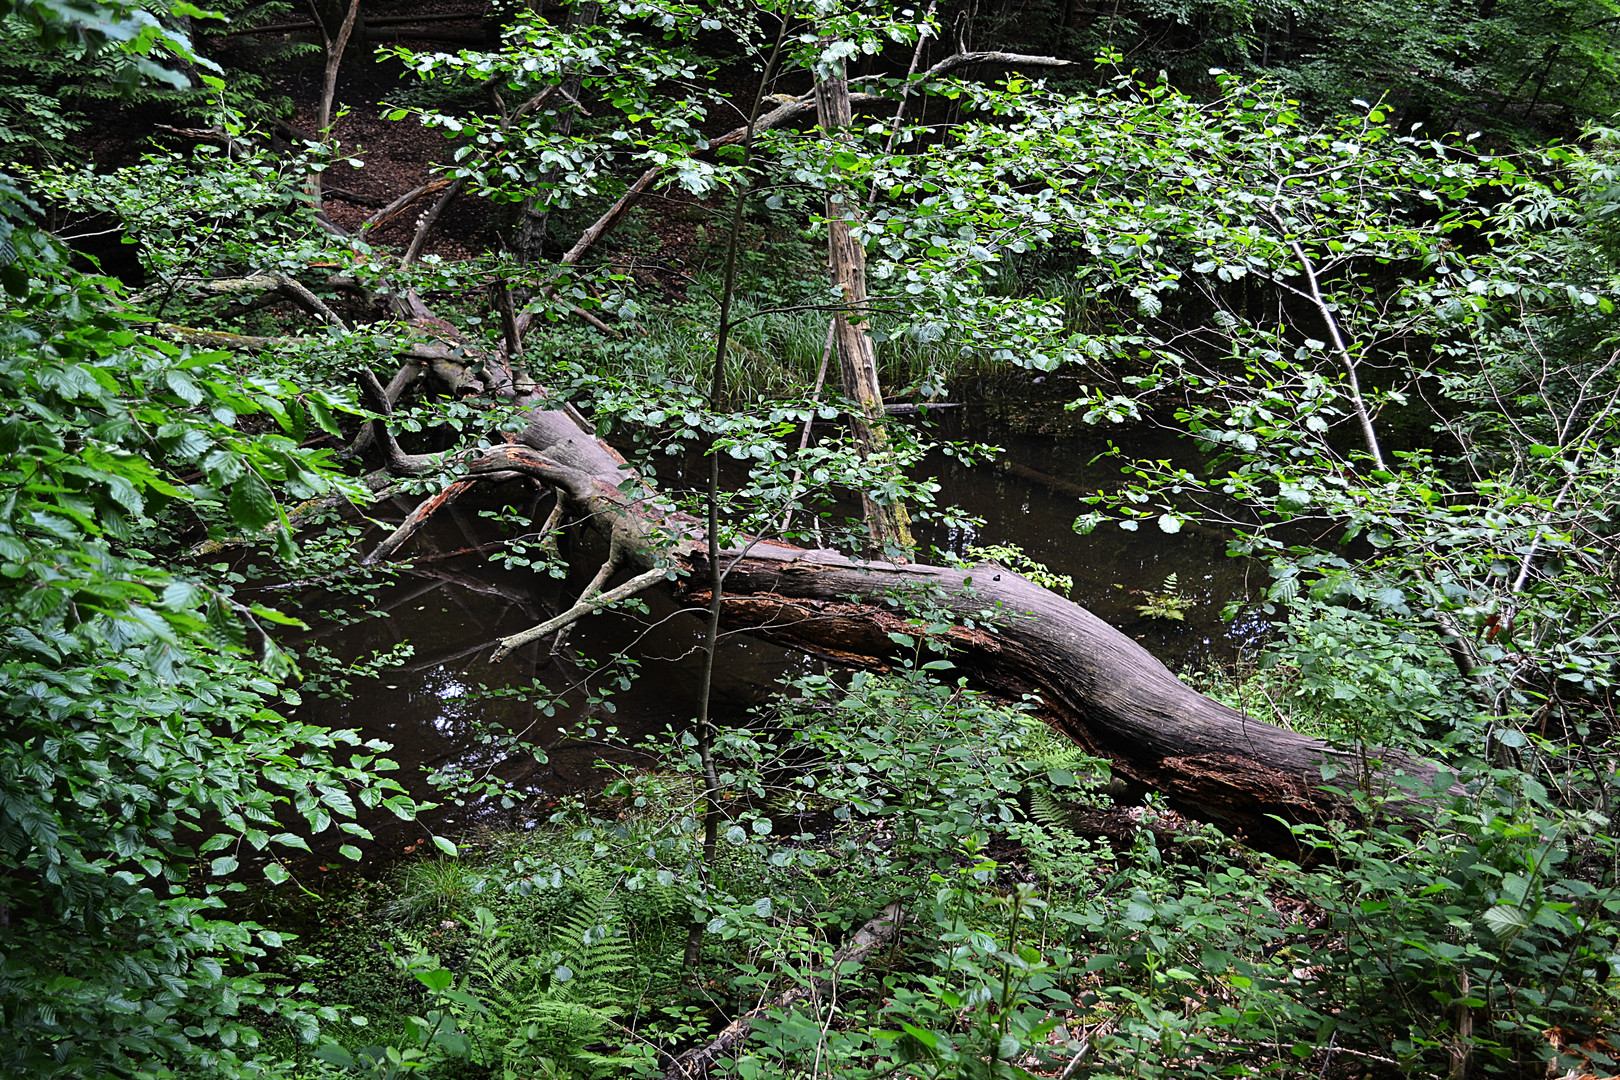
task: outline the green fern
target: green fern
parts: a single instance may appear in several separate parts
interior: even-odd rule
[[[1067,805],[1055,796],[1050,790],[1037,787],[1030,790],[1030,816],[1050,831],[1068,831],[1069,811]]]
[[[485,1049],[485,1060],[507,1076],[598,1076],[624,1069],[627,1058],[591,1049],[603,1041],[620,1011],[607,1003],[625,995],[624,983],[635,968],[629,938],[614,928],[617,905],[605,888],[591,888],[575,912],[555,929],[537,953],[522,959],[512,956],[508,938],[479,924],[485,940],[467,966],[466,990],[482,1004],[482,1009],[465,1017],[477,1043]]]
[[[1032,717],[1025,717],[1023,738],[1017,755],[1036,769],[1049,772],[1061,770],[1095,780],[1106,779],[1108,767],[1106,760],[1096,756],[1070,739],[1055,731],[1043,721]]]
[[[1136,606],[1135,610],[1146,617],[1164,619],[1174,621],[1185,621],[1187,611],[1195,601],[1181,591],[1178,576],[1175,572],[1171,572],[1164,578],[1162,591],[1155,593],[1144,593],[1144,602]]]

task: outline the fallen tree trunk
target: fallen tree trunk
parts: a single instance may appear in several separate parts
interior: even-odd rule
[[[1286,823],[1316,823],[1346,814],[1342,802],[1320,788],[1325,765],[1346,773],[1353,784],[1372,758],[1383,773],[1404,772],[1432,782],[1436,769],[1398,751],[1359,755],[1247,716],[1190,689],[1142,647],[1086,610],[997,565],[983,564],[967,569],[853,560],[834,551],[804,549],[762,538],[737,551],[720,551],[722,624],[846,664],[881,669],[895,661],[892,633],[918,634],[906,607],[931,623],[944,614],[961,624],[945,636],[957,667],[979,684],[1013,698],[1033,696],[1047,721],[1112,762],[1119,775],[1165,792],[1174,807],[1267,849],[1291,854],[1297,849]],[[381,419],[374,421],[391,472],[450,471],[444,490],[424,503],[367,560],[373,561],[401,548],[432,511],[478,481],[527,477],[556,491],[554,521],[589,522],[609,539],[609,552],[588,593],[608,585],[613,574],[627,572],[650,584],[670,568],[686,574],[676,588],[693,604],[713,602],[705,525],[673,512],[573,408],[553,406],[543,388],[520,391],[510,357],[485,358],[483,380],[474,374],[480,359],[459,346],[432,358],[431,373],[453,389],[475,387],[530,411],[526,428],[496,446],[430,455],[405,455],[387,430],[388,396],[371,372],[363,382]],[[571,264],[612,227],[657,174],[649,169],[562,260]],[[455,334],[409,289],[392,295],[393,306],[420,334]],[[758,120],[757,128],[775,126],[815,107],[813,93],[787,100]],[[948,63],[1045,63],[1047,58],[982,53],[944,60],[924,74],[937,78]],[[501,652],[550,632],[553,623],[503,640]],[[574,618],[601,604],[587,595],[563,620]],[[752,122],[710,145],[746,140]],[[512,343],[521,338],[525,312],[512,317]]]
[[[1288,822],[1320,822],[1345,814],[1340,802],[1320,790],[1324,762],[1354,775],[1359,758],[1313,738],[1248,717],[1189,688],[1144,648],[1087,610],[993,563],[958,569],[915,564],[860,563],[832,551],[798,549],[762,541],[745,552],[723,553],[722,562],[729,566],[722,603],[724,624],[843,664],[879,669],[894,661],[893,632],[917,635],[917,620],[889,605],[891,598],[918,605],[925,620],[943,614],[969,623],[946,635],[955,666],[977,684],[1016,700],[1028,693],[1040,697],[1042,716],[1080,744],[1110,760],[1116,773],[1164,792],[1174,806],[1261,848],[1292,855],[1293,837],[1273,816]],[[1382,767],[1432,777],[1435,769],[1403,754],[1383,753]],[[701,582],[706,568],[701,551],[680,559],[693,571],[687,582]],[[697,605],[708,597],[689,583],[683,599]]]
[[[1351,787],[1367,761],[1385,775],[1400,771],[1432,783],[1436,769],[1400,751],[1371,751],[1363,756],[1248,716],[1192,690],[1140,645],[1083,608],[993,563],[965,569],[855,560],[838,553],[759,539],[743,550],[722,552],[724,624],[839,663],[881,670],[895,661],[894,631],[916,635],[919,627],[904,607],[910,604],[927,621],[946,614],[962,624],[946,635],[954,664],[977,684],[1014,699],[1036,694],[1044,718],[1082,745],[1111,760],[1119,775],[1165,792],[1174,807],[1267,850],[1291,855],[1297,848],[1285,823],[1315,823],[1346,815],[1342,801],[1321,790],[1323,765],[1337,769]],[[589,520],[610,539],[610,564],[638,574],[662,565],[686,572],[676,589],[693,607],[707,606],[709,571],[701,522],[674,513],[634,479],[622,457],[591,433],[576,410],[546,408],[543,398],[531,398],[532,418],[515,440],[468,458],[464,477],[528,475],[556,489],[572,520]]]

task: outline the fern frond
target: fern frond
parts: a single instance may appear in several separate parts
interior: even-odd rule
[[[1068,809],[1050,791],[1040,788],[1035,788],[1030,791],[1030,814],[1036,821],[1050,829],[1067,829],[1068,819]]]
[[[1040,770],[1062,769],[1082,772],[1095,779],[1106,776],[1107,763],[1069,739],[1057,733],[1044,723],[1034,718],[1026,718],[1025,723],[1025,735],[1019,756]]]

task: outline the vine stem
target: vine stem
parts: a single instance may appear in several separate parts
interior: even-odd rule
[[[711,713],[712,684],[721,613],[724,578],[719,553],[719,456],[711,445],[706,496],[707,526],[707,555],[711,595],[704,641],[697,724],[698,751],[705,782],[705,807],[702,864],[705,874],[714,862],[718,842],[720,785],[713,755],[715,727]],[[767,89],[772,80],[783,45],[789,20],[785,14],[781,19],[777,38],[760,78],[741,143],[742,156],[729,229],[726,264],[710,390],[710,411],[719,414],[726,389],[724,365],[729,336],[739,242],[748,191],[747,169],[750,163],[754,130]],[[684,959],[688,972],[695,972],[700,959],[705,922],[700,915],[691,923]]]

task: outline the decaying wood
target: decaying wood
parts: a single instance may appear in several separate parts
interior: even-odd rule
[[[283,274],[272,275],[280,290],[309,312],[339,330],[347,331],[348,327],[344,320],[310,290],[291,276]]]
[[[755,1022],[766,1017],[774,1010],[783,1010],[803,1001],[818,1000],[833,991],[847,964],[862,964],[877,950],[895,939],[903,924],[901,906],[896,902],[862,926],[851,939],[829,959],[826,975],[814,975],[804,984],[796,986],[733,1020],[710,1043],[686,1052],[674,1060],[664,1074],[664,1080],[692,1080],[705,1075],[720,1060],[734,1053],[746,1042]]]
[[[976,624],[948,634],[954,664],[976,682],[1013,698],[1037,694],[1046,717],[1081,744],[1111,760],[1117,773],[1166,793],[1174,806],[1270,850],[1292,852],[1292,836],[1272,816],[1291,822],[1319,822],[1342,814],[1338,801],[1319,790],[1324,763],[1343,773],[1352,785],[1360,762],[1354,754],[1246,715],[1194,692],[1137,643],[1080,607],[999,566],[984,564],[964,570],[917,565],[855,562],[837,553],[759,543],[749,552],[722,556],[736,562],[726,579],[725,620],[730,627],[751,627],[763,637],[844,663],[880,668],[891,659],[890,631],[917,632],[886,603],[891,597],[922,604],[926,617],[943,614]],[[1435,769],[1401,752],[1371,751],[1384,768],[1433,779]],[[701,555],[682,560],[700,576]]]
[[[388,559],[413,538],[434,514],[472,488],[479,482],[474,479],[463,478],[450,483],[417,505],[398,528],[362,560],[362,565],[370,565]]]
[[[833,321],[844,395],[860,407],[847,419],[862,458],[881,455],[888,449],[883,429],[884,405],[869,319],[864,244],[855,233],[865,214],[848,185],[834,182],[827,188],[825,214],[828,226],[829,266],[832,288],[846,307],[835,313]],[[830,146],[845,140],[853,119],[849,85],[840,60],[831,72],[817,79],[815,93],[818,119]],[[907,510],[900,501],[884,504],[861,492],[863,513],[875,551],[903,551],[914,547]]]
[[[1075,62],[1056,58],[1051,56],[1022,54],[996,51],[970,51],[952,55],[936,63],[923,73],[923,79],[938,78],[956,69],[978,65],[1010,67],[1066,67],[1075,66]]]
[[[429,234],[437,220],[448,206],[459,194],[465,185],[465,178],[456,178],[448,186],[428,211],[424,214],[400,263],[402,269],[407,268],[419,257]]]

